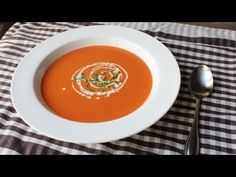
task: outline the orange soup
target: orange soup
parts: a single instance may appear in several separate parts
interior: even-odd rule
[[[62,56],[52,63],[45,73],[42,80],[41,89],[42,95],[45,102],[51,110],[54,113],[66,119],[82,122],[102,122],[117,119],[127,115],[133,112],[141,106],[147,98],[151,90],[152,84],[152,78],[150,70],[144,62],[136,55],[126,50],[119,48],[107,46],[91,46],[89,47],[81,48],[68,53]]]

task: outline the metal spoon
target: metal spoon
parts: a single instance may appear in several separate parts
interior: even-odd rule
[[[189,79],[189,88],[191,93],[196,100],[196,105],[194,121],[189,135],[187,139],[184,151],[184,155],[197,155],[199,152],[199,141],[198,122],[199,111],[200,105],[200,101],[203,97],[207,97],[211,92],[213,88],[213,77],[212,73],[208,67],[204,65],[199,65],[201,66],[196,67],[192,72]]]

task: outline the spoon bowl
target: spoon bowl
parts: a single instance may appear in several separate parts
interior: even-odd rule
[[[200,99],[209,95],[211,92],[213,88],[213,76],[211,71],[210,68],[205,65],[199,65],[201,66],[196,67],[192,72],[189,79],[189,88],[191,93],[196,99]]]

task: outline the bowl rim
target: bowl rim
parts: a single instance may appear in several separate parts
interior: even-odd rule
[[[89,26],[77,28],[61,33],[49,38],[38,45],[29,52],[19,64],[14,72],[10,90],[13,104],[17,112],[23,120],[33,128],[47,136],[64,141],[84,144],[91,143],[102,143],[121,139],[136,134],[152,125],[165,115],[171,107],[176,99],[180,88],[180,72],[178,64],[175,58],[168,48],[164,46],[161,42],[145,33],[132,29],[124,27],[109,25],[96,25],[92,26]],[[60,118],[60,117],[48,111],[46,108],[40,107],[39,102],[34,92],[33,85],[36,69],[39,65],[52,51],[69,42],[76,40],[84,39],[89,37],[93,38],[98,37],[104,38],[114,36],[131,41],[148,51],[151,56],[158,59],[155,67],[158,69],[159,79],[157,79],[156,83],[161,84],[157,90],[161,92],[161,94],[156,91],[157,86],[152,87],[155,96],[150,96],[146,99],[145,103],[134,112],[122,118],[106,122],[92,123],[85,123],[77,122],[65,119],[53,119],[52,117]],[[160,110],[155,111],[155,105],[159,106]],[[163,95],[166,91],[167,89],[169,94]],[[157,99],[162,98],[162,103]],[[152,75],[154,79],[158,77]],[[168,74],[167,69],[171,70]],[[30,106],[31,111],[28,110]]]

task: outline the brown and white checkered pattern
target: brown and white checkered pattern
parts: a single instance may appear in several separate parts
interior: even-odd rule
[[[84,22],[78,23],[56,22],[51,23],[39,22],[29,22],[25,23],[15,23],[8,31],[0,41],[0,154],[182,154],[187,136],[191,127],[194,115],[195,102],[188,90],[187,84],[189,75],[191,71],[196,65],[205,64],[211,68],[214,76],[214,88],[213,93],[202,101],[199,120],[200,136],[200,154],[236,154],[236,31],[209,28],[193,26],[175,23],[133,23],[127,22],[123,23],[98,23]],[[154,125],[140,133],[124,139],[107,143],[82,145],[60,141],[44,136],[27,125],[17,114],[12,104],[10,94],[10,85],[13,73],[18,64],[31,49],[41,42],[54,35],[70,29],[95,24],[107,24],[118,25],[133,28],[147,33],[153,36],[169,48],[176,58],[181,71],[181,86],[179,94],[173,106],[163,118]]]

